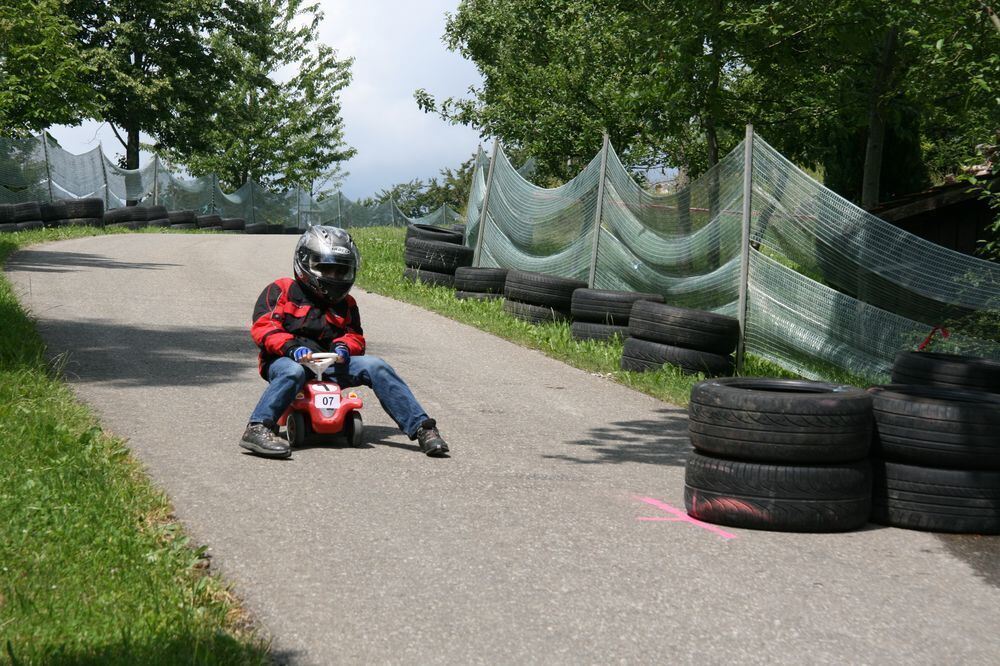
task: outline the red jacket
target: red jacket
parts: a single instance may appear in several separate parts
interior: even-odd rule
[[[278,358],[289,355],[291,350],[303,346],[317,352],[330,352],[336,343],[345,343],[352,355],[364,355],[366,344],[361,325],[359,312],[355,299],[349,295],[340,302],[330,307],[313,300],[294,278],[281,278],[266,287],[260,295],[254,309],[251,333],[254,341],[260,349],[259,360],[259,371],[266,380],[270,364]]]

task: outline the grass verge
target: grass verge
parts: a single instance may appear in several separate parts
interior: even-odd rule
[[[0,664],[267,664],[267,647],[255,636],[223,582],[206,571],[204,553],[190,544],[181,527],[173,521],[166,496],[152,486],[121,440],[102,432],[94,414],[76,400],[46,356],[35,326],[18,303],[8,280],[0,277],[0,463],[5,471],[0,476]],[[67,228],[0,235],[0,266],[15,249],[39,242],[113,232],[93,228]]]

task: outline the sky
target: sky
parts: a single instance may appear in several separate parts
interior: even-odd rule
[[[423,0],[414,3],[403,0],[369,0],[362,2],[339,0],[319,0],[325,18],[319,27],[320,41],[337,49],[340,57],[355,57],[351,84],[341,94],[346,143],[359,151],[344,167],[349,173],[342,185],[343,194],[350,199],[364,198],[398,183],[438,176],[441,168],[455,168],[474,153],[480,141],[477,132],[464,126],[452,126],[434,115],[425,114],[418,109],[412,95],[417,88],[424,88],[438,99],[453,96],[466,96],[468,88],[482,81],[474,65],[456,53],[449,52],[443,42],[446,12],[455,12],[459,0]],[[111,159],[125,151],[106,124],[90,121],[76,127],[54,126],[48,131],[68,151],[81,154],[100,144]]]

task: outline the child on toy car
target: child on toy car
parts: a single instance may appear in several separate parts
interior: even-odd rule
[[[251,416],[240,443],[241,447],[259,455],[276,458],[287,458],[292,454],[288,443],[278,436],[277,421],[307,380],[308,370],[298,362],[317,352],[334,351],[341,358],[327,371],[342,388],[364,385],[371,387],[387,413],[411,440],[417,440],[423,453],[433,457],[442,457],[450,451],[437,429],[435,420],[429,417],[414,397],[411,390],[390,365],[380,358],[365,354],[365,343],[357,302],[349,294],[360,266],[360,253],[347,232],[337,227],[315,226],[306,230],[296,245],[293,261],[294,278],[281,278],[266,287],[260,295],[254,310],[251,334],[259,349],[259,369],[261,376],[269,382]]]

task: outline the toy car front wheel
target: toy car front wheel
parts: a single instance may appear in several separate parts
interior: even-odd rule
[[[311,424],[306,420],[301,412],[293,412],[287,416],[286,427],[286,431],[288,442],[291,447],[303,446],[311,435],[312,431]]]
[[[361,414],[357,412],[352,412],[345,423],[344,432],[347,443],[353,447],[360,447],[363,443],[363,422]]]

